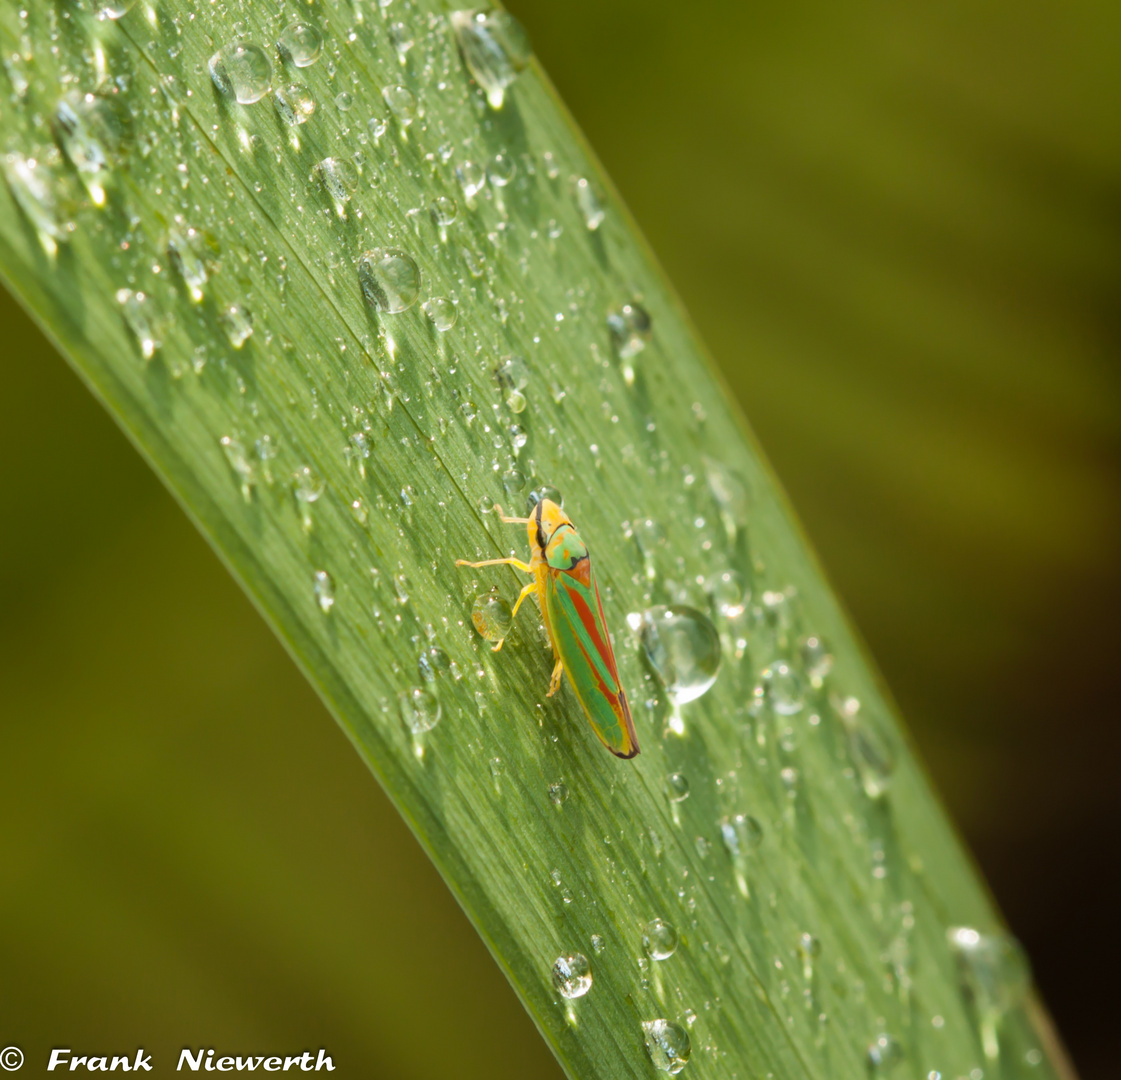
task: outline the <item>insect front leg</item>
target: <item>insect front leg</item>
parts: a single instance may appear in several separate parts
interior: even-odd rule
[[[495,565],[511,565],[524,572],[529,573],[533,573],[532,568],[528,564],[521,560],[514,558],[500,558],[475,562],[459,559],[455,562],[455,566],[465,566],[477,568]]]
[[[510,517],[505,515],[500,505],[495,504],[494,509],[498,514],[502,523],[513,524],[528,524],[529,518]]]
[[[536,581],[532,581],[523,587],[515,604],[511,612],[511,624],[525,598],[536,590],[537,586]],[[492,647],[492,651],[496,652],[501,650],[505,637],[503,637]]]

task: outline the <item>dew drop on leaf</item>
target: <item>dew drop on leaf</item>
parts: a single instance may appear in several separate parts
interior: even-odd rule
[[[687,1032],[678,1025],[665,1019],[660,1018],[650,1021],[643,1021],[643,1026],[646,1050],[654,1066],[657,1070],[675,1075],[681,1072],[688,1062],[691,1051],[691,1043]]]
[[[702,613],[690,607],[675,605],[650,608],[641,615],[640,638],[648,661],[663,683],[672,701],[678,705],[694,700],[708,691],[717,678],[721,657],[719,636],[710,620]]]
[[[404,312],[414,304],[420,292],[421,277],[416,262],[405,252],[394,249],[377,249],[366,252],[359,258],[358,275],[363,294],[368,304],[379,312],[394,314]]]
[[[272,65],[264,51],[254,44],[246,42],[235,42],[220,48],[209,58],[208,67],[213,83],[222,94],[235,98],[240,104],[253,104],[265,96],[271,89]]]
[[[559,957],[553,965],[552,974],[554,988],[566,999],[575,999],[583,996],[592,988],[593,978],[588,960],[583,954],[576,952]]]
[[[655,918],[644,926],[642,937],[642,946],[647,955],[653,960],[661,961],[670,958],[676,950],[678,943],[678,933],[674,926],[662,918]]]
[[[488,102],[493,109],[500,109],[504,103],[505,91],[529,62],[532,52],[528,37],[523,27],[512,15],[502,10],[481,11],[461,10],[450,13],[450,22],[465,63],[470,73],[487,97]]]

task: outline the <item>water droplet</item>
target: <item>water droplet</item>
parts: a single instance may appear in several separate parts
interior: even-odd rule
[[[346,204],[357,187],[358,181],[357,173],[354,167],[348,160],[331,157],[327,157],[316,163],[315,172],[334,203],[336,211],[340,217],[344,217]]]
[[[569,795],[569,790],[563,779],[559,779],[548,785],[548,795],[550,800],[554,805],[559,806],[563,804],[567,799]]]
[[[220,319],[230,344],[236,349],[240,349],[253,334],[253,319],[251,314],[242,303],[234,303],[226,306],[220,313]]]
[[[336,95],[334,102],[337,109],[343,112],[349,111],[353,104],[353,97],[348,91],[342,91]]]
[[[371,117],[367,124],[369,135],[377,141],[387,132],[387,122],[381,118],[375,117]]]
[[[399,21],[391,24],[389,28],[389,35],[393,43],[398,56],[399,63],[406,64],[407,53],[413,48],[414,42],[405,23]]]
[[[455,200],[446,196],[439,196],[432,202],[432,216],[437,225],[441,228],[446,228],[455,222],[458,210]]]
[[[746,583],[742,574],[735,570],[727,570],[711,575],[705,582],[705,590],[712,598],[713,605],[718,614],[723,618],[730,620],[738,619],[745,611],[749,595]]]
[[[333,582],[329,574],[323,570],[317,570],[314,574],[314,593],[318,606],[324,614],[329,614],[335,602]]]
[[[653,960],[661,961],[670,958],[676,950],[678,943],[678,934],[675,926],[660,918],[655,918],[644,926],[642,937],[642,946],[647,955]]]
[[[580,178],[576,184],[576,201],[581,214],[589,231],[598,230],[605,218],[605,212],[596,193],[588,179]]]
[[[780,715],[794,715],[804,707],[804,685],[800,675],[784,660],[777,660],[765,667],[760,676],[760,680],[754,691],[755,702],[764,704]]]
[[[559,490],[550,485],[544,485],[532,491],[527,495],[527,511],[532,514],[538,503],[546,499],[553,502],[558,506],[563,508],[563,498]]]
[[[101,207],[105,201],[105,185],[110,169],[109,147],[119,144],[120,130],[107,102],[94,94],[71,92],[58,102],[54,118],[59,144],[67,158],[77,171],[94,204]]]
[[[392,314],[403,312],[412,306],[420,293],[421,277],[416,262],[405,252],[394,249],[377,249],[364,253],[359,260],[358,269],[359,280],[366,302],[377,311]]]
[[[318,29],[312,25],[298,21],[290,24],[282,32],[277,42],[277,46],[282,58],[299,68],[311,66],[319,58],[322,48],[322,37]]]
[[[814,960],[820,955],[821,947],[819,939],[810,933],[802,933],[799,937],[798,952],[803,964],[803,977],[806,982],[810,982],[813,977]]]
[[[958,926],[947,929],[947,939],[957,959],[963,991],[971,1003],[980,1031],[984,1053],[989,1060],[996,1061],[1000,1056],[998,1030],[1001,1021],[1007,1012],[1021,1005],[1027,993],[1030,979],[1027,961],[1022,949],[1014,938],[1002,932],[982,933],[971,927]]]
[[[820,688],[825,678],[832,669],[833,657],[820,637],[813,634],[802,639],[799,644],[799,648],[804,669],[812,684],[816,688]]]
[[[465,63],[470,73],[485,94],[491,107],[498,110],[502,107],[506,90],[528,63],[531,55],[531,47],[524,28],[513,16],[503,10],[479,11],[460,10],[451,13],[450,21]]]
[[[748,898],[750,894],[747,877],[748,866],[747,861],[748,855],[761,844],[763,837],[762,827],[756,819],[745,814],[738,814],[720,821],[720,829],[722,841],[732,860],[735,879],[738,890],[744,898]]]
[[[271,90],[272,66],[266,54],[256,45],[246,42],[237,42],[221,48],[210,57],[208,68],[214,84],[222,94],[234,97],[240,104],[252,104],[264,97]]]
[[[301,465],[293,472],[293,489],[304,530],[309,532],[312,527],[311,505],[319,499],[323,493],[325,486],[323,480],[318,477],[309,465]]]
[[[57,253],[57,244],[68,239],[69,227],[62,221],[56,197],[57,181],[50,169],[43,161],[13,152],[5,155],[3,159],[3,167],[6,180],[15,200],[35,229],[43,249],[52,257]]]
[[[709,489],[719,507],[722,520],[730,541],[734,541],[738,532],[746,529],[749,515],[749,501],[746,483],[731,469],[721,462],[707,456],[702,459]]]
[[[452,671],[452,663],[447,653],[440,646],[431,645],[422,650],[418,658],[418,670],[421,678],[427,682],[435,681],[439,676]]]
[[[204,261],[201,256],[202,244],[200,235],[194,228],[170,229],[167,239],[168,260],[181,277],[193,301],[197,303],[202,300],[208,279],[208,273]]]
[[[625,361],[645,349],[651,338],[651,319],[645,308],[635,301],[624,305],[608,314],[607,321],[617,356]]]
[[[276,90],[273,101],[278,113],[288,125],[297,126],[307,121],[315,112],[316,104],[310,90],[303,83],[293,83]]]
[[[391,85],[385,87],[382,92],[382,96],[386,104],[402,126],[407,128],[417,117],[417,101],[415,96],[407,87],[400,85]]]
[[[593,978],[588,959],[582,954],[578,952],[559,957],[554,964],[552,972],[553,984],[557,991],[566,999],[575,999],[583,996],[592,988]]]
[[[408,729],[416,736],[431,730],[438,724],[442,713],[441,705],[434,690],[426,686],[416,686],[402,693],[399,699],[401,715]]]
[[[252,489],[255,483],[255,471],[251,460],[246,452],[244,445],[235,437],[227,435],[222,437],[219,442],[228,462],[238,478],[244,499],[248,502],[252,497]]]
[[[504,472],[502,480],[504,488],[508,494],[513,495],[524,489],[526,482],[526,477],[519,469],[511,468]]]
[[[135,0],[102,0],[97,9],[98,17],[104,20],[117,20],[130,11],[135,4]]]
[[[465,161],[456,167],[455,173],[466,198],[469,202],[486,185],[486,173],[482,166],[472,161]]]
[[[663,785],[666,796],[671,802],[680,803],[689,797],[690,787],[688,779],[682,774],[678,772],[674,772],[665,777]]]
[[[504,638],[509,631],[512,619],[510,604],[501,596],[493,592],[476,597],[472,610],[472,622],[476,630],[484,640],[495,642]]]
[[[831,698],[831,703],[845,726],[851,759],[856,768],[866,795],[872,799],[879,799],[889,790],[894,769],[893,756],[877,735],[859,719],[860,701],[853,696],[842,699]]]
[[[642,614],[640,636],[647,659],[662,681],[671,700],[679,706],[702,696],[717,679],[721,658],[720,641],[713,624],[704,614],[690,607],[673,605],[653,607]]]
[[[643,1022],[646,1050],[657,1070],[675,1075],[681,1072],[689,1060],[691,1049],[690,1039],[686,1031],[675,1023],[660,1018],[655,1020]]]
[[[899,1043],[891,1036],[885,1033],[880,1033],[867,1048],[867,1065],[872,1070],[886,1071],[903,1061],[904,1056]]]
[[[144,360],[150,360],[161,344],[154,323],[154,305],[145,292],[121,289],[116,294],[116,300],[121,305],[125,321],[137,339]]]
[[[495,187],[500,188],[506,186],[513,180],[516,174],[516,162],[508,154],[500,153],[494,156],[487,168],[488,181]]]
[[[434,297],[422,304],[422,309],[434,326],[437,331],[444,332],[451,330],[455,325],[457,318],[457,312],[456,305],[450,300],[444,297]]]

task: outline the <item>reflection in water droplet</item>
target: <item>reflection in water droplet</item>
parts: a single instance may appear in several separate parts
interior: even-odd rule
[[[592,934],[590,939],[593,949],[597,955],[602,953],[606,947],[606,942],[602,935],[598,934]]]
[[[527,498],[527,512],[532,514],[539,503],[544,500],[552,501],[559,507],[563,507],[563,498],[559,490],[550,485],[544,485],[530,492]]]
[[[310,90],[303,83],[292,83],[277,90],[274,95],[274,104],[282,119],[291,126],[297,126],[304,123],[314,114],[316,105]]]
[[[266,54],[256,45],[246,42],[236,42],[221,48],[210,57],[208,67],[213,83],[222,94],[234,97],[240,104],[252,104],[264,97],[271,88],[272,66]]]
[[[624,305],[608,314],[607,321],[617,356],[623,360],[629,359],[645,349],[651,338],[651,319],[645,308],[635,301]]]
[[[559,957],[552,968],[553,986],[565,999],[574,999],[584,996],[592,987],[593,979],[588,959],[582,954],[578,952]]]
[[[576,182],[576,202],[589,232],[598,230],[605,218],[605,212],[596,193],[588,179],[582,178]]]
[[[482,166],[472,161],[463,161],[455,170],[456,177],[470,206],[470,201],[486,185],[486,173]]]
[[[359,280],[366,302],[377,311],[394,314],[406,311],[416,300],[419,294],[421,281],[419,268],[411,256],[402,251],[394,249],[377,249],[364,253],[359,260],[358,269]]]
[[[688,779],[682,774],[677,771],[666,776],[663,785],[666,796],[671,802],[678,803],[688,798],[690,793],[690,787]]]
[[[321,35],[317,28],[309,24],[297,21],[290,24],[282,32],[277,42],[278,49],[285,60],[300,68],[311,66],[319,58],[323,44]]]
[[[6,180],[15,200],[34,228],[44,250],[52,258],[57,252],[57,244],[68,239],[69,228],[61,219],[56,197],[57,181],[50,169],[43,161],[13,152],[5,155],[3,159],[3,167]]]
[[[563,779],[559,779],[548,785],[548,795],[550,800],[554,805],[561,806],[567,799],[569,795],[569,790]]]
[[[904,1056],[899,1043],[891,1036],[885,1033],[881,1033],[869,1045],[867,1051],[867,1065],[872,1071],[886,1072],[902,1061]]]
[[[438,227],[445,228],[453,224],[457,216],[458,208],[454,199],[446,196],[439,196],[432,202],[432,216]]]
[[[399,700],[402,718],[410,731],[416,736],[431,730],[437,725],[441,717],[442,707],[434,690],[426,686],[416,686],[402,693]]]
[[[317,570],[314,574],[314,594],[319,607],[324,614],[330,613],[335,601],[333,583],[329,574],[323,570]]]
[[[694,700],[704,694],[716,681],[721,659],[720,640],[711,622],[703,613],[689,607],[675,605],[654,607],[643,612],[640,635],[646,657],[662,681],[671,700],[678,705]]]
[[[660,1018],[655,1020],[643,1022],[646,1050],[657,1070],[673,1074],[680,1073],[687,1063],[691,1052],[691,1044],[687,1032],[676,1024]]]
[[[957,959],[962,988],[972,1006],[980,1031],[984,1051],[987,1058],[995,1062],[1000,1056],[998,1031],[1004,1015],[1022,1004],[1027,993],[1030,978],[1027,960],[1017,941],[1003,932],[982,933],[973,928],[958,926],[947,929],[947,939]]]
[[[149,361],[161,344],[154,326],[154,304],[144,292],[122,289],[116,293],[117,302],[121,305],[125,321],[135,336],[144,359]]]
[[[457,320],[457,310],[455,304],[450,300],[444,297],[433,297],[422,304],[422,309],[432,323],[436,330],[440,332],[447,332],[453,328]]]
[[[234,303],[225,307],[220,314],[220,319],[229,341],[235,349],[240,349],[253,334],[253,319],[251,314],[242,303]]]
[[[760,680],[754,691],[754,699],[758,704],[767,706],[779,715],[794,715],[804,707],[804,685],[800,676],[785,660],[776,660],[765,668],[760,675]]]
[[[820,688],[825,678],[832,669],[833,657],[820,637],[813,634],[802,639],[799,644],[800,652],[804,669],[812,684],[816,688]]]
[[[452,670],[452,663],[447,653],[440,647],[432,645],[423,649],[418,658],[418,671],[422,679],[428,682],[433,682],[439,677]]]
[[[510,468],[504,472],[502,480],[504,488],[508,494],[513,495],[524,489],[526,482],[526,477],[518,468]]]
[[[511,627],[511,606],[502,596],[492,593],[488,593],[475,598],[472,610],[472,622],[477,632],[487,641],[498,641],[505,637]]]
[[[382,92],[383,99],[402,127],[408,127],[416,119],[418,106],[415,96],[407,87],[400,85],[391,85],[385,87]]]
[[[472,76],[484,92],[491,107],[497,109],[502,107],[506,90],[528,63],[531,55],[530,43],[523,27],[513,16],[503,10],[479,11],[460,10],[451,13],[450,21],[465,63]]]
[[[661,961],[670,958],[676,950],[678,943],[678,933],[674,926],[661,918],[655,918],[644,926],[642,937],[642,946],[647,955],[654,960]]]

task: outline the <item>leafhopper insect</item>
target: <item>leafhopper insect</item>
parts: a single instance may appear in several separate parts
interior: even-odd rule
[[[526,525],[531,553],[529,564],[514,557],[473,562],[457,560],[456,565],[476,568],[494,565],[511,565],[535,578],[524,586],[513,609],[512,618],[529,594],[536,593],[555,659],[548,696],[556,694],[563,674],[567,676],[598,738],[616,756],[628,759],[639,754],[637,737],[627,698],[621,685],[589,552],[572,522],[557,504],[546,498],[540,500],[529,518],[507,517],[497,505],[495,509],[504,523]],[[492,647],[497,652],[502,648],[504,637]]]

